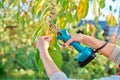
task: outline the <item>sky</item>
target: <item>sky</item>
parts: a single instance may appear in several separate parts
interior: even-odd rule
[[[102,17],[102,16],[98,19],[103,21],[104,20],[105,20],[106,17],[109,13],[112,13],[115,17],[118,23],[118,18],[120,7],[120,0],[117,0],[113,2],[113,0],[105,0],[105,6],[102,10],[101,8],[101,12],[105,15],[105,17]],[[88,20],[94,20],[94,16],[92,12],[92,5],[90,3],[89,8],[88,14],[85,19]],[[110,12],[109,7],[111,4],[112,8],[113,11],[111,11]],[[114,13],[114,9],[117,9],[116,13]]]

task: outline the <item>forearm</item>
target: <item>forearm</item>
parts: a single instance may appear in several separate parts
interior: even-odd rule
[[[51,58],[48,52],[49,51],[43,50],[39,50],[40,52],[40,56],[41,58],[46,71],[49,78],[55,73],[60,71],[60,69],[59,69]]]
[[[94,49],[96,49],[102,46],[105,42],[97,39],[93,37],[90,36],[86,36],[85,43],[86,44],[90,46]],[[111,57],[110,56],[112,53],[114,49],[115,45],[111,43],[108,43],[105,47],[98,51],[101,53],[105,56],[107,57]]]

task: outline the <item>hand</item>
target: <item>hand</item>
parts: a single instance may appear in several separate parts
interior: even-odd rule
[[[36,47],[41,51],[43,51],[48,50],[49,46],[49,42],[53,39],[52,38],[51,36],[43,36],[39,37],[36,43]]]
[[[63,45],[68,46],[69,46],[71,42],[76,41],[76,42],[85,43],[85,40],[87,36],[83,34],[70,34],[71,38]]]

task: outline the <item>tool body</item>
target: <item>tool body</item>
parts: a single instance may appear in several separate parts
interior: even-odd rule
[[[83,67],[96,57],[94,52],[92,48],[88,47],[84,47],[78,42],[74,42],[76,41],[73,42],[69,45],[73,46],[78,52],[78,56],[77,54],[76,59],[81,67]],[[61,40],[65,42],[69,40],[71,38],[69,34],[66,29],[63,29],[58,32],[61,34],[57,34],[58,41],[59,40]]]

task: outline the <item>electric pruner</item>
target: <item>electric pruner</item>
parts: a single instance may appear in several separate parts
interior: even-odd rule
[[[72,42],[70,45],[74,47],[78,52],[78,53],[75,59],[76,59],[81,67],[83,67],[93,60],[96,56],[95,57],[95,53],[92,48],[85,46],[87,47],[83,47],[79,42]],[[63,30],[58,29],[58,27],[57,27],[53,24],[51,22],[51,31],[52,33],[56,33],[57,34],[57,38],[58,40],[62,40],[64,42],[68,41],[71,37],[70,36],[66,29],[61,29]]]
[[[94,52],[92,48],[88,47],[86,47],[80,46],[82,45],[78,42],[72,42],[70,45],[74,47],[78,52],[77,57],[76,55],[76,59],[81,67],[83,67],[91,61],[96,57]],[[58,41],[59,40],[61,40],[65,42],[69,40],[70,38],[70,36],[66,29],[62,29],[64,30],[60,30],[59,34],[57,34]]]

